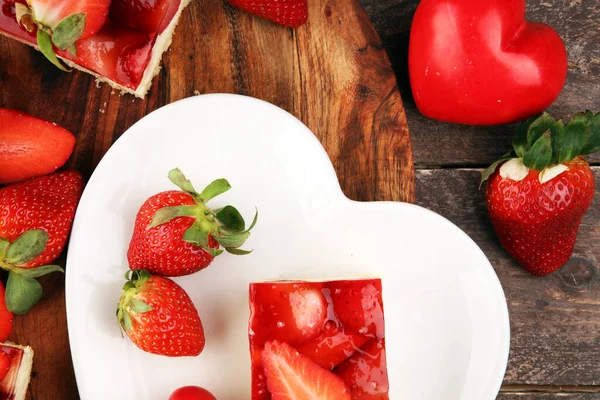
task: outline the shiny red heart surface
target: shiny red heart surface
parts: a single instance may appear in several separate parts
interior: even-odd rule
[[[492,125],[514,122],[528,118],[546,109],[558,96],[566,80],[567,68],[567,55],[563,41],[554,29],[547,25],[525,20],[525,0],[423,0],[418,7],[412,24],[409,51],[409,65],[410,79],[415,102],[421,113],[430,118],[448,122],[477,125]]]

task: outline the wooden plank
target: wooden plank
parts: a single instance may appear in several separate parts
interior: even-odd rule
[[[546,277],[535,277],[528,274],[513,261],[497,241],[487,215],[484,198],[484,190],[478,190],[480,171],[471,169],[439,169],[435,170],[420,170],[416,172],[417,203],[441,214],[460,227],[482,248],[499,276],[507,298],[511,324],[511,350],[504,384],[565,385],[596,385],[600,380],[600,292],[600,202],[598,196],[600,185],[596,189],[596,199],[583,220],[573,256],[564,268]],[[593,167],[596,180],[600,183],[600,167]]]
[[[423,166],[479,166],[489,164],[509,149],[514,126],[504,126],[489,128],[482,128],[441,123],[424,118],[415,107],[409,84],[407,63],[408,41],[412,17],[420,0],[362,0],[366,10],[382,38],[399,81],[400,90],[403,95],[413,143],[415,164]],[[527,4],[527,17],[532,20],[547,23],[554,27],[565,41],[569,57],[569,71],[567,83],[560,96],[549,109],[552,114],[561,118],[568,118],[574,113],[584,109],[600,110],[600,32],[600,3],[596,0],[529,0]],[[596,154],[589,159],[595,163],[600,163],[600,155]]]
[[[389,200],[414,201],[414,177],[410,138],[400,95],[392,68],[378,36],[357,0],[310,0],[309,22],[295,31],[254,17],[231,7],[224,1],[199,0],[191,3],[183,14],[170,50],[164,58],[164,66],[145,101],[115,94],[106,84],[98,87],[91,76],[78,72],[65,74],[52,67],[38,52],[15,41],[0,37],[0,107],[14,108],[57,123],[72,131],[77,137],[76,149],[66,167],[77,168],[88,178],[111,144],[133,123],[160,106],[195,94],[220,92],[244,94],[271,102],[299,117],[320,139],[332,160],[344,191],[349,197],[359,200]],[[30,386],[30,397],[37,400],[77,398],[67,339],[63,277],[57,274],[43,279],[45,294],[40,304],[27,316],[16,318],[12,340],[33,346],[36,353],[34,367],[35,375]]]
[[[519,392],[521,393],[500,393],[496,400],[596,400],[600,398],[600,393],[569,393],[565,392],[553,393]]]

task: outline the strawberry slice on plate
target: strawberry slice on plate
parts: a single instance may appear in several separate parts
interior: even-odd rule
[[[287,344],[276,341],[266,343],[262,355],[263,365],[267,382],[267,387],[273,400],[287,400],[291,399],[298,400],[351,400],[350,394],[343,381],[338,376],[314,363],[309,358],[302,355],[292,347]]]
[[[9,184],[37,176],[50,174],[65,163],[72,153],[75,143],[75,137],[67,130],[57,125],[14,110],[0,108],[0,184]]]
[[[305,343],[310,341],[319,335],[323,328],[327,317],[327,302],[320,289],[313,283],[264,282],[251,284],[250,290],[251,320],[253,324],[261,324],[261,326],[252,326],[251,329],[254,334],[253,341],[260,346],[269,340],[285,341],[293,345]]]
[[[385,348],[385,339],[372,339],[361,349],[334,370],[334,373],[341,377],[351,392],[352,400],[388,400],[389,385],[388,381]]]

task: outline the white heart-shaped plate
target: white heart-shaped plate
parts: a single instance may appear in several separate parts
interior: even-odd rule
[[[494,400],[505,372],[509,347],[509,321],[505,296],[493,268],[477,245],[463,232],[441,216],[412,204],[385,202],[362,203],[349,200],[343,194],[327,154],[313,134],[296,118],[271,104],[243,96],[220,94],[198,96],[173,103],[148,115],[131,127],[110,149],[96,169],[83,194],[74,223],[67,261],[66,288],[69,337],[80,397],[84,400],[164,400],[179,386],[194,384],[208,388],[220,400],[250,400],[250,362],[247,333],[249,282],[278,279],[311,279],[372,275],[382,277],[391,400]],[[120,334],[115,312],[127,268],[126,254],[138,208],[150,195],[175,187],[167,180],[167,172],[178,166],[199,189],[218,177],[227,177],[233,189],[210,202],[215,207],[233,203],[249,221],[257,206],[260,218],[246,246],[255,250],[249,256],[220,255],[207,270],[175,280],[188,292],[197,307],[206,331],[206,348],[199,357],[169,358],[142,352]]]

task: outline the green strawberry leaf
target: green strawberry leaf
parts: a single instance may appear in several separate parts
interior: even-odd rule
[[[62,19],[54,29],[52,36],[52,41],[56,47],[61,50],[65,50],[73,46],[83,33],[86,25],[86,13],[74,13]]]
[[[200,193],[199,197],[202,202],[206,203],[215,197],[228,191],[232,187],[227,180],[223,178],[216,180],[212,182]]]
[[[10,245],[10,243],[8,240],[1,238],[0,239],[0,261],[2,261],[3,260],[5,255],[6,255],[6,251]]]
[[[40,277],[53,272],[64,272],[63,268],[57,265],[44,265],[46,266],[41,266],[33,268],[12,268],[11,271],[21,276],[28,278],[35,278]]]
[[[527,137],[528,132],[530,125],[540,116],[536,116],[525,121],[518,125],[516,129],[515,135],[512,143],[516,156],[517,157],[522,158],[527,151],[530,147]]]
[[[547,130],[533,145],[527,152],[523,158],[523,164],[529,168],[541,171],[550,164],[552,157],[552,147],[550,130]]]
[[[131,306],[133,310],[137,313],[143,313],[148,312],[154,310],[151,306],[140,300],[133,299],[131,302]]]
[[[77,57],[76,46],[74,45],[72,46],[67,49],[69,52],[73,57]]]
[[[151,222],[147,227],[147,230],[166,223],[176,218],[184,216],[197,217],[198,210],[198,206],[194,205],[184,205],[182,206],[177,206],[165,207],[158,210],[155,214]]]
[[[596,113],[598,114],[592,115],[588,114],[589,118],[590,128],[589,137],[587,143],[582,150],[581,154],[589,154],[600,151],[600,112]]]
[[[34,229],[25,232],[14,241],[8,248],[5,261],[10,264],[17,265],[21,265],[25,264],[39,256],[44,250],[49,237],[47,232],[42,229]]]
[[[199,223],[196,222],[185,231],[183,238],[183,240],[191,243],[204,249],[208,249],[209,247],[208,240],[208,236],[210,232],[203,228]]]
[[[548,113],[544,112],[541,116],[534,120],[529,126],[527,134],[527,139],[529,150],[536,143],[541,136],[549,130],[552,131],[556,122]],[[522,156],[525,157],[525,155]]]
[[[227,247],[227,248],[224,249],[229,253],[235,255],[246,255],[252,253],[253,250],[243,250],[243,249]]]
[[[250,232],[242,232],[238,234],[229,235],[225,236],[215,236],[215,240],[220,244],[227,249],[228,248],[236,248],[242,246],[246,241],[250,235]]]
[[[551,163],[552,165],[560,163],[560,155],[561,149],[564,143],[566,134],[563,120],[559,120],[553,129],[551,129],[552,151],[552,158]]]
[[[245,227],[245,222],[242,216],[236,208],[230,205],[228,205],[216,213],[216,217],[224,226],[227,229],[234,232],[239,232],[244,231]]]
[[[179,187],[180,189],[198,199],[199,195],[193,186],[191,182],[187,179],[183,173],[179,168],[175,168],[168,173],[168,177],[172,183]]]
[[[24,315],[39,301],[42,296],[42,286],[34,279],[22,276],[11,271],[7,280],[5,298],[7,308],[16,315]]]
[[[37,43],[40,50],[45,57],[58,68],[66,72],[70,72],[59,60],[56,55],[54,51],[51,39],[49,34],[39,28],[37,31]]]
[[[132,329],[132,322],[128,312],[123,312],[119,321],[121,325],[126,332]]]
[[[212,248],[208,247],[210,248],[205,248],[205,251],[209,253],[212,257],[216,257],[224,252],[223,251],[222,249],[216,249]]]
[[[587,121],[580,118],[573,118],[565,127],[564,139],[563,139],[559,149],[559,153],[558,162],[570,161],[580,154],[588,141],[590,127],[587,123]]]

